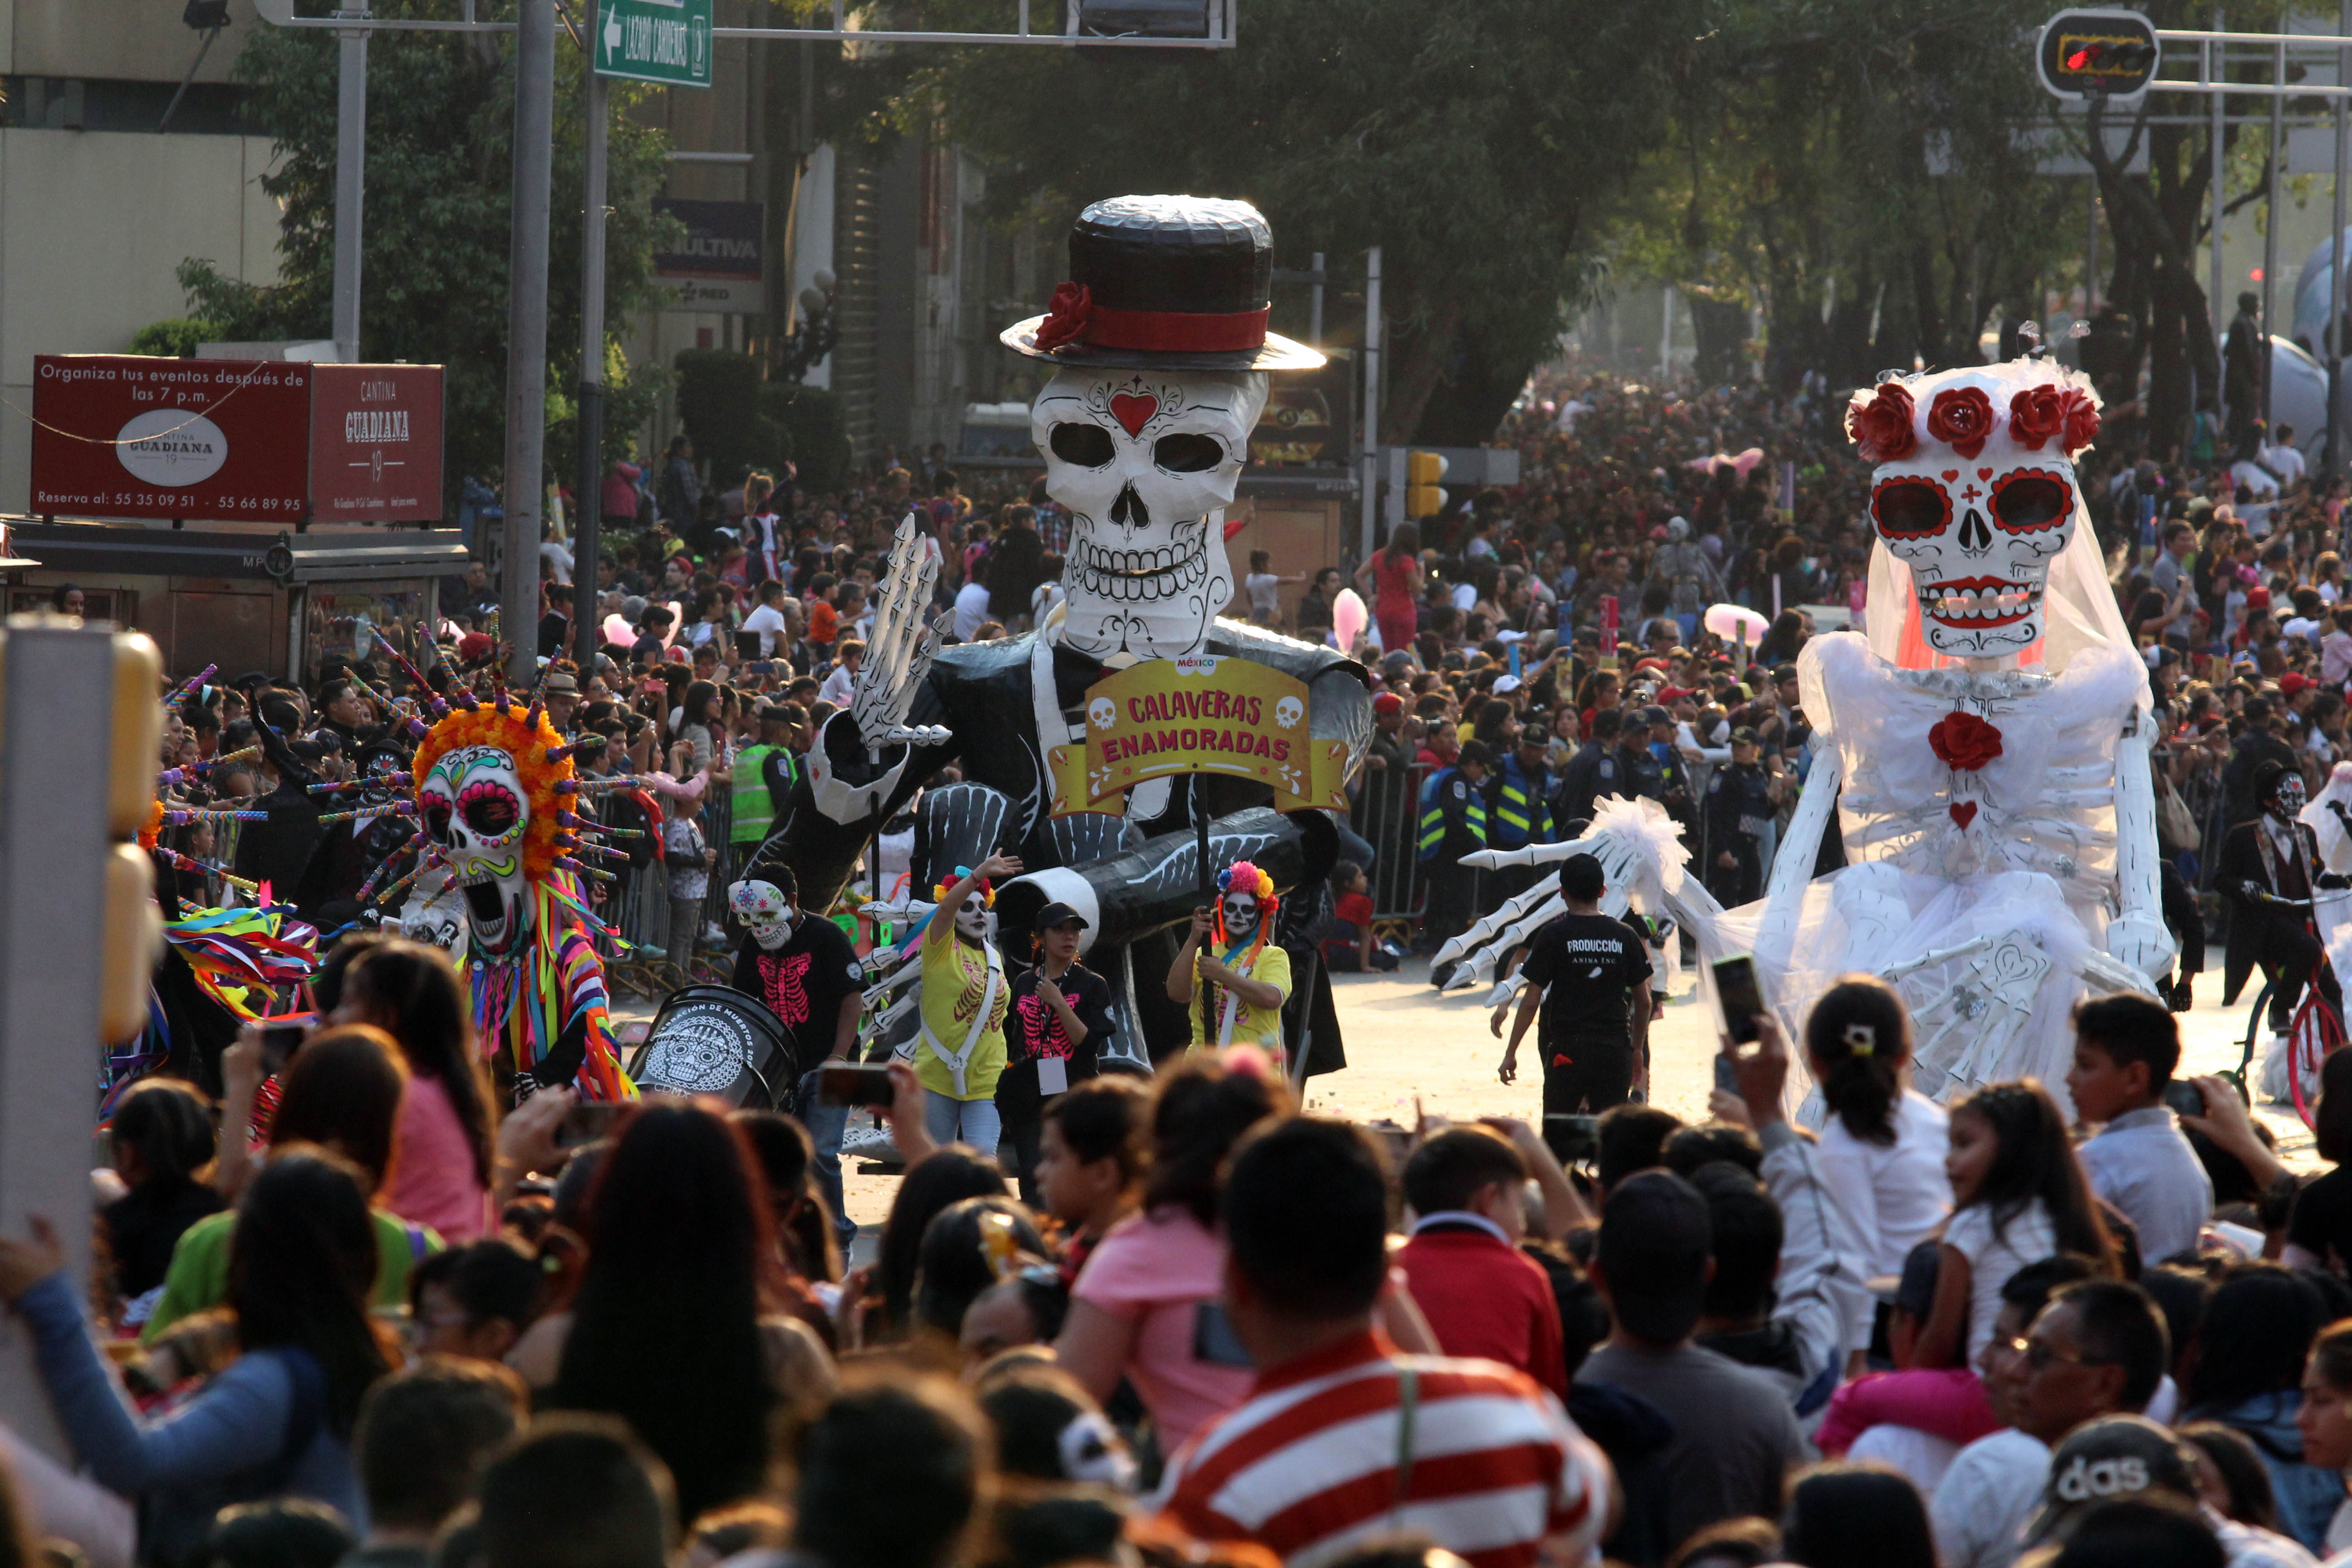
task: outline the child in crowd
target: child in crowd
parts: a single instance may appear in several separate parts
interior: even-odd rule
[[[1342,860],[1335,867],[1331,879],[1335,902],[1329,925],[1320,945],[1325,964],[1334,973],[1389,972],[1398,969],[1403,955],[1395,943],[1376,938],[1373,928],[1374,911],[1365,870],[1353,861]]]
[[[703,805],[700,793],[675,797],[669,804],[670,817],[662,826],[670,903],[670,935],[667,956],[682,969],[690,963],[699,934],[710,869],[717,864],[717,851],[708,844],[699,823]]]

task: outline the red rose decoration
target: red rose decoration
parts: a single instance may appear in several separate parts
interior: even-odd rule
[[[1927,419],[1927,434],[1948,444],[1963,458],[1973,458],[1979,455],[1993,428],[1993,412],[1990,398],[1979,387],[1949,388],[1936,394]]]
[[[1906,388],[1895,381],[1880,384],[1870,400],[1851,402],[1847,414],[1847,431],[1864,460],[1875,464],[1898,460],[1909,456],[1916,448],[1916,439],[1913,426],[1914,403]]]
[[[2077,388],[2070,388],[2064,393],[2065,407],[2062,445],[2070,458],[2090,446],[2097,435],[2101,423],[2100,413],[2090,395]]]
[[[2061,433],[2066,425],[2068,390],[2048,384],[2016,393],[2010,405],[2010,434],[2019,446],[2040,452],[2049,438]]]
[[[1084,337],[1092,311],[1090,289],[1068,280],[1058,285],[1049,301],[1049,312],[1034,332],[1034,341],[1037,349],[1050,351]]]
[[[1954,770],[1974,772],[2003,753],[2002,733],[1997,727],[1966,711],[1956,711],[1931,727],[1928,742],[1937,758]]]

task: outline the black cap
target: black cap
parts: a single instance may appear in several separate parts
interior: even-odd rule
[[[1068,240],[1068,280],[1056,289],[1052,311],[1006,329],[1000,341],[1024,355],[1073,365],[1120,368],[1226,370],[1314,369],[1325,363],[1321,353],[1265,331],[1274,262],[1270,229],[1260,212],[1247,202],[1183,195],[1128,195],[1093,203],[1077,216]]]
[[[2118,1415],[2093,1420],[2074,1429],[2052,1454],[2045,1479],[2042,1506],[2028,1524],[2026,1537],[2030,1545],[2064,1539],[2085,1512],[2100,1502],[2153,1492],[2192,1503],[2198,1500],[2197,1465],[2182,1441],[2164,1426],[2138,1415]]]
[[[1653,704],[1641,709],[1642,722],[1654,726],[1674,723],[1671,713],[1664,707]]]
[[[1729,739],[1732,745],[1754,745],[1760,744],[1760,739],[1756,730],[1751,727],[1742,726],[1732,730]]]
[[[1047,904],[1038,911],[1033,921],[1033,929],[1040,932],[1067,924],[1075,924],[1081,930],[1089,929],[1091,923],[1066,902],[1055,901]]]

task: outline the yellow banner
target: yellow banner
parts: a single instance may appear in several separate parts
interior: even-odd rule
[[[1052,748],[1049,761],[1055,788],[1052,815],[1122,810],[1118,798],[1134,785],[1177,773],[1205,773],[1254,780],[1273,788],[1276,809],[1344,808],[1345,742],[1314,740],[1307,734],[1307,692],[1303,682],[1245,658],[1205,656],[1147,660],[1113,674],[1087,692],[1085,743]]]

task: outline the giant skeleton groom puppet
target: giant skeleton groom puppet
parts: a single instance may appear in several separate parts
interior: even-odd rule
[[[1554,859],[1591,847],[1610,866],[1612,899],[1673,914],[1694,930],[1708,957],[1750,949],[1791,1038],[1818,994],[1843,971],[1873,972],[1900,984],[1917,1021],[1916,1078],[1922,1090],[1948,1100],[1984,1082],[2032,1074],[2060,1085],[2071,1052],[2070,1004],[2087,991],[2152,990],[2176,949],[2160,916],[2147,670],[2123,626],[2080,496],[2074,458],[2097,433],[2097,400],[2081,376],[2033,356],[1998,365],[1885,380],[1852,398],[1848,431],[1874,472],[1867,632],[1815,637],[1798,659],[1802,707],[1817,735],[1801,802],[1783,837],[1765,899],[1726,912],[1682,868],[1683,852],[1641,803],[1605,802],[1589,842],[1474,857],[1479,863]],[[1541,889],[1508,905],[1438,958],[1468,955],[1451,984],[1472,984],[1547,914]],[[1835,815],[1847,865],[1814,879],[1817,845]]]
[[[902,523],[880,592],[875,628],[848,709],[829,720],[761,857],[793,866],[809,908],[827,908],[870,838],[945,763],[959,763],[963,782],[925,792],[917,815],[915,887],[930,888],[1000,852],[1019,858],[1026,873],[999,889],[999,919],[1020,931],[1046,902],[1066,902],[1087,920],[1088,963],[1111,982],[1122,1056],[1165,1053],[1190,1038],[1185,1011],[1160,985],[1202,884],[1192,826],[1210,821],[1212,868],[1250,860],[1285,889],[1318,889],[1337,855],[1337,824],[1324,812],[1276,813],[1264,784],[1198,774],[1155,780],[1127,792],[1122,815],[1052,816],[1048,751],[1080,735],[1088,688],[1137,660],[1204,655],[1257,660],[1307,684],[1309,736],[1346,741],[1353,770],[1370,736],[1370,704],[1365,672],[1338,653],[1217,618],[1234,591],[1223,526],[1274,371],[1319,366],[1323,356],[1265,331],[1273,247],[1265,221],[1245,203],[1193,197],[1131,196],[1095,203],[1078,216],[1068,241],[1070,278],[1055,291],[1052,311],[1006,331],[1006,346],[1055,367],[1031,410],[1049,494],[1073,514],[1063,605],[1032,634],[940,649],[940,625],[923,625],[939,566],[939,542]],[[1308,1072],[1342,1065],[1328,979],[1302,980],[1286,1010],[1291,1044],[1309,1037]],[[1307,955],[1303,935],[1320,892],[1286,899],[1277,940]],[[899,1009],[893,1028],[911,1030],[911,1009]]]

